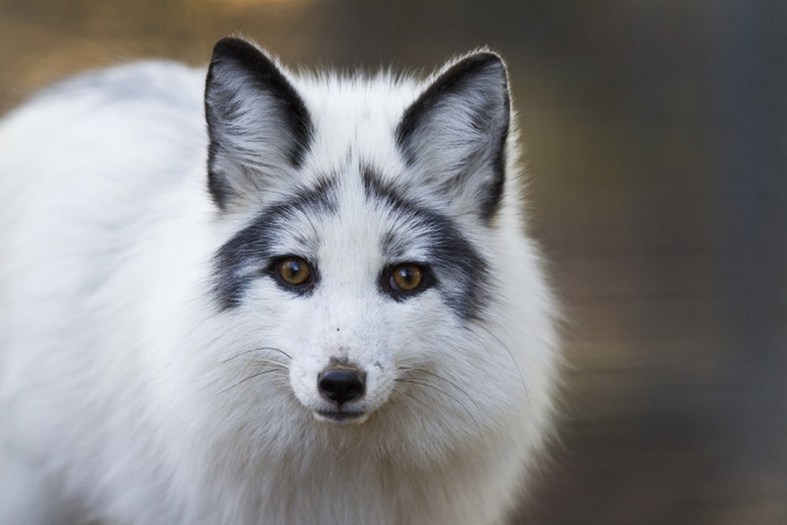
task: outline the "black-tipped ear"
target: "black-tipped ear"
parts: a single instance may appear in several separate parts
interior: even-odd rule
[[[279,179],[288,178],[288,174],[301,165],[311,139],[312,125],[306,106],[294,88],[273,61],[252,44],[237,38],[224,38],[215,45],[206,81],[205,108],[209,137],[208,183],[213,199],[220,208],[225,209],[233,202],[256,200],[254,195]]]
[[[396,130],[397,144],[406,162],[426,184],[439,190],[460,213],[472,213],[487,222],[493,217],[499,206],[504,186],[506,146],[510,120],[510,101],[506,68],[501,58],[492,52],[477,52],[454,64],[437,77],[433,82],[405,112]]]

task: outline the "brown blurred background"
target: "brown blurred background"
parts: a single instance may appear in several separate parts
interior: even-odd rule
[[[503,54],[509,63],[529,169],[533,230],[550,258],[552,278],[568,308],[567,354],[572,365],[567,382],[561,438],[531,502],[523,506],[516,524],[787,524],[787,280],[787,19],[787,2],[776,0],[562,0],[393,2],[292,0],[96,1],[0,0],[0,111],[8,110],[40,86],[78,70],[141,57],[170,57],[197,65],[206,62],[215,39],[237,31],[256,39],[290,64],[376,67],[389,64],[426,71],[451,55],[486,43]]]

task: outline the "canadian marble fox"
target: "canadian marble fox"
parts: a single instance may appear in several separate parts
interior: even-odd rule
[[[452,60],[425,80],[389,75],[294,74],[247,40],[228,38],[217,43],[207,72],[157,60],[91,72],[49,88],[6,117],[0,129],[0,523],[46,524],[97,522],[127,525],[218,524],[388,524],[502,524],[528,485],[528,475],[549,433],[558,363],[555,303],[544,280],[537,248],[525,234],[521,179],[506,68],[499,55],[483,49]]]

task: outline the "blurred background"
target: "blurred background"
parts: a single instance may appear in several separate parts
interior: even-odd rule
[[[251,36],[291,65],[377,68],[389,64],[425,73],[452,55],[484,44],[500,51],[508,61],[530,177],[531,230],[544,246],[555,285],[567,308],[566,351],[570,363],[559,440],[530,501],[523,504],[515,524],[787,524],[787,250],[787,0],[523,0],[506,2],[434,1],[203,0],[177,1],[0,0],[0,111],[5,112],[44,84],[83,69],[143,57],[166,57],[204,65],[215,40],[236,31]]]

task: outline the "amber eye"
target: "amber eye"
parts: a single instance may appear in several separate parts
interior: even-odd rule
[[[390,283],[391,287],[398,291],[407,292],[412,292],[416,290],[422,285],[424,278],[424,271],[420,266],[410,263],[406,263],[394,267],[391,274]]]
[[[311,278],[312,273],[308,263],[303,258],[291,256],[283,259],[278,263],[277,268],[278,275],[284,283],[294,286],[300,286],[309,282]]]

